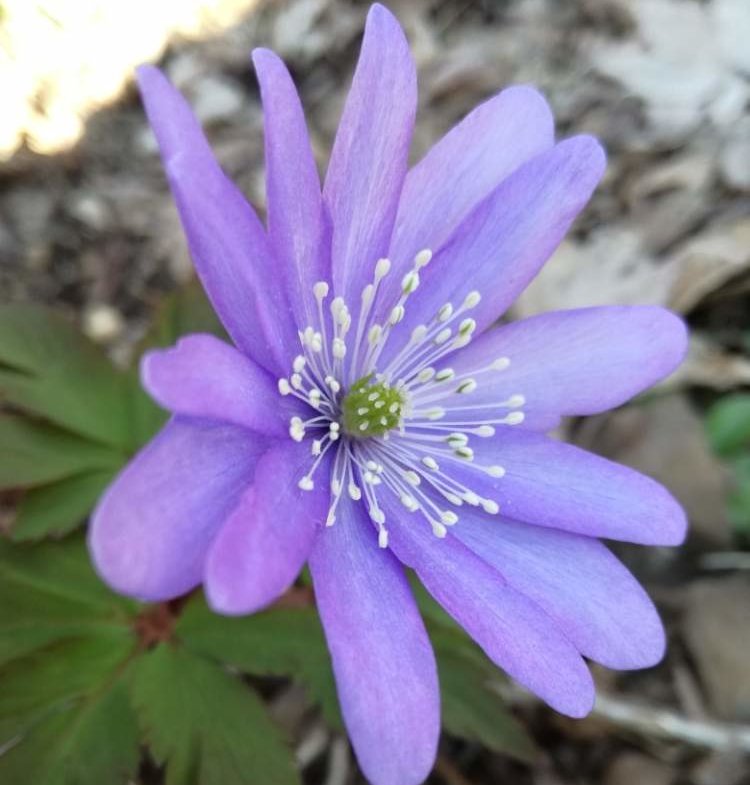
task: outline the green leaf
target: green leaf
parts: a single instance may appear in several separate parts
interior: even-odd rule
[[[16,541],[34,540],[44,536],[54,535],[59,536],[67,533],[84,521],[102,493],[115,476],[115,470],[88,472],[63,479],[57,482],[28,490],[24,495],[15,513],[10,536]]]
[[[83,472],[116,469],[121,463],[121,457],[110,449],[96,444],[54,427],[17,416],[0,414],[0,490],[45,484],[68,478]]]
[[[293,785],[299,782],[290,753],[266,713],[262,703],[255,694],[216,665],[196,656],[184,648],[161,645],[136,662],[132,691],[133,700],[142,730],[157,761],[166,764],[166,785],[247,785],[252,782],[267,785]]]
[[[159,307],[152,327],[143,340],[140,349],[144,351],[151,348],[171,346],[182,336],[193,333],[209,333],[221,338],[226,338],[226,334],[201,286],[195,281],[167,296]]]
[[[186,608],[177,625],[176,634],[193,651],[231,665],[248,673],[259,676],[286,676],[307,685],[313,699],[320,704],[327,721],[334,727],[342,727],[330,658],[317,613],[313,608],[291,608],[275,609],[245,617],[233,618],[213,614],[202,599],[196,597]]]
[[[53,642],[98,633],[111,634],[125,631],[128,635],[138,606],[130,600],[115,595],[104,586],[92,570],[83,538],[73,537],[61,542],[13,546],[0,539],[0,664],[34,651]]]
[[[731,464],[734,475],[734,487],[728,502],[728,510],[731,523],[737,532],[746,536],[750,534],[750,453],[745,453],[734,459]]]
[[[504,754],[524,762],[532,762],[535,756],[535,747],[527,733],[509,711],[503,699],[490,685],[500,683],[500,673],[465,636],[432,627],[430,632],[437,659],[440,680],[443,728],[450,733],[466,740],[477,742],[498,753]]]
[[[135,650],[135,637],[124,628],[106,635],[100,632],[95,636],[60,641],[6,664],[0,671],[0,747],[18,735],[26,732],[40,718],[51,710],[83,697],[97,690],[101,684],[109,680]]]
[[[736,453],[744,447],[750,446],[750,393],[738,393],[721,398],[708,412],[706,422],[710,441],[715,451],[719,454],[725,456],[730,456]]]
[[[127,384],[126,376],[114,368],[104,354],[61,316],[46,308],[32,305],[11,304],[0,306],[0,398],[18,409],[46,419],[70,431],[110,446],[121,447],[128,443],[126,414]]]
[[[14,727],[15,733],[5,753],[0,755],[0,781],[9,785],[100,785],[104,783],[123,785],[131,780],[139,761],[139,742],[137,725],[123,677],[123,658],[128,656],[130,647],[117,651],[98,647],[99,642],[78,642],[75,650],[51,649],[43,659],[37,656],[30,660],[31,667],[42,664],[38,672],[28,672],[28,666],[12,669],[2,675],[3,684],[9,676],[22,679],[17,687],[11,682],[11,693],[19,709],[18,692],[24,688],[35,698],[37,714],[32,719],[27,693],[20,705],[28,711]],[[39,705],[43,699],[54,701],[44,712]],[[7,708],[7,696],[3,695],[0,706]],[[80,659],[87,648],[89,656]],[[106,657],[91,656],[95,652]]]

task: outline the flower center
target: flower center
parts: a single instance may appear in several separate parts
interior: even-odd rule
[[[353,385],[342,401],[343,426],[345,433],[353,438],[364,438],[376,436],[383,436],[389,431],[400,426],[404,400],[399,390],[382,381],[372,383],[373,373],[362,378]]]
[[[407,302],[420,285],[420,272],[431,260],[432,252],[426,249],[417,253],[392,302],[385,302],[381,283],[391,270],[390,259],[377,260],[372,281],[363,288],[356,321],[340,295],[328,300],[330,286],[324,280],[314,284],[312,292],[316,303],[313,323],[298,331],[302,352],[293,359],[291,376],[278,379],[279,394],[297,398],[307,406],[290,420],[289,435],[299,443],[309,438],[312,465],[297,485],[310,492],[320,480],[330,484],[330,504],[325,525],[336,523],[338,505],[344,495],[365,505],[378,534],[379,546],[388,547],[388,531],[381,501],[384,493],[395,497],[407,512],[421,514],[437,537],[446,537],[447,527],[457,524],[461,506],[479,507],[492,516],[500,511],[496,500],[480,495],[470,475],[503,478],[505,468],[476,458],[472,440],[494,437],[497,426],[512,426],[523,422],[525,398],[521,393],[482,399],[482,388],[510,366],[509,358],[500,356],[466,373],[445,366],[446,357],[470,343],[478,324],[467,314],[481,302],[480,292],[471,290],[459,303],[446,302],[431,317],[403,337],[403,345],[386,361],[382,350],[405,315]],[[327,453],[330,458],[330,474],[321,477],[320,468]]]

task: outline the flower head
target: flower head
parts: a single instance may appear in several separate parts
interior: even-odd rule
[[[244,614],[265,607],[287,589],[308,560],[332,658],[344,717],[362,769],[374,785],[409,785],[424,780],[434,759],[440,720],[435,659],[404,573],[406,565],[499,666],[562,713],[582,717],[593,704],[593,684],[583,656],[617,669],[649,666],[661,658],[665,639],[657,614],[642,589],[597,537],[663,545],[680,543],[685,529],[684,513],[665,490],[645,476],[544,436],[563,416],[594,414],[618,405],[675,369],[685,352],[685,326],[669,312],[651,307],[594,308],[552,313],[493,328],[493,324],[541,268],[588,199],[604,170],[604,154],[595,139],[582,135],[555,144],[550,110],[539,94],[529,87],[508,88],[475,109],[409,171],[407,159],[416,105],[415,69],[402,31],[388,10],[376,4],[369,13],[362,51],[321,190],[297,93],[280,59],[264,49],[253,54],[264,103],[268,215],[266,227],[220,169],[184,100],[155,68],[141,68],[138,79],[200,278],[235,346],[205,335],[188,336],[173,348],[148,354],[141,369],[144,386],[174,417],[107,490],[94,516],[89,540],[98,571],[116,590],[151,601],[173,598],[203,583],[209,602],[219,613]]]

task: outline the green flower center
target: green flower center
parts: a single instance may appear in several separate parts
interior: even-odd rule
[[[344,430],[350,437],[363,438],[383,435],[400,424],[404,400],[399,391],[382,382],[371,383],[374,375],[370,374],[355,383],[344,398],[342,405]]]

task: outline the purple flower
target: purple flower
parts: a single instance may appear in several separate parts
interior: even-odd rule
[[[90,545],[100,575],[119,592],[154,602],[176,597],[203,583],[210,605],[221,614],[247,614],[273,602],[309,563],[347,726],[362,769],[375,785],[421,783],[433,765],[439,729],[439,696],[433,653],[403,570],[408,567],[497,664],[561,713],[580,718],[591,709],[595,690],[584,657],[617,669],[654,665],[663,655],[664,635],[658,615],[638,583],[596,538],[660,545],[678,544],[686,533],[683,511],[662,487],[636,472],[544,436],[565,415],[589,415],[617,406],[671,372],[685,355],[686,328],[672,313],[653,307],[604,307],[552,313],[492,329],[492,325],[542,267],[589,198],[606,166],[600,144],[586,135],[555,143],[550,109],[535,89],[512,86],[478,107],[409,171],[407,161],[416,105],[415,70],[404,35],[390,12],[376,4],[369,13],[362,51],[321,190],[299,99],[282,61],[265,49],[253,53],[265,111],[268,219],[265,229],[243,196],[221,171],[185,101],[154,67],[139,70],[140,86],[200,278],[236,348],[207,335],[188,336],[169,350],[150,352],[142,365],[143,385],[174,416],[158,436],[135,457],[102,498],[91,524]]]

